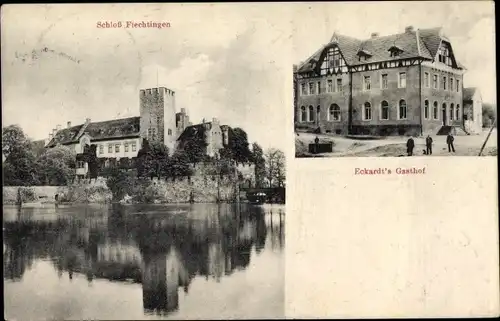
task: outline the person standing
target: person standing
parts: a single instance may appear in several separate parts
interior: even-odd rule
[[[446,139],[448,147],[449,152],[455,152],[454,143],[453,145],[454,139],[453,135],[452,137],[451,131],[447,136],[447,139]]]
[[[414,142],[413,137],[410,137],[407,142],[407,150],[408,156],[412,156],[413,154],[413,150],[415,146]]]
[[[426,138],[426,154],[428,155],[432,155],[432,146],[433,140],[430,136],[429,134]]]

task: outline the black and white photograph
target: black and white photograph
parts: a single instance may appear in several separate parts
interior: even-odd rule
[[[302,15],[293,26],[293,69],[295,152],[296,157],[385,157],[414,156],[497,156],[496,109],[495,21],[493,2],[471,1],[423,2],[391,2],[367,3],[373,14],[359,8],[356,3],[316,3],[309,8],[310,14]],[[316,19],[321,15],[329,18]]]
[[[286,161],[283,137],[288,130],[283,116],[287,68],[281,57],[289,38],[289,26],[276,15],[278,6],[209,4],[102,4],[77,5],[3,5],[1,13],[3,222],[4,293],[4,318],[8,320],[60,320],[229,319],[284,318],[284,274]]]

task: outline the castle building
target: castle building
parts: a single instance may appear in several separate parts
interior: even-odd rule
[[[482,99],[481,94],[478,88],[470,87],[472,88],[464,88],[463,92],[464,108],[464,123],[465,129],[468,133],[473,134],[477,134],[482,133],[482,129],[483,125],[482,120]]]
[[[95,146],[97,158],[114,158],[118,160],[122,158],[135,158],[142,146],[144,140],[161,142],[167,146],[171,154],[188,139],[193,128],[204,128],[208,129],[204,138],[207,144],[207,155],[213,156],[218,152],[218,148],[223,148],[223,128],[215,118],[212,122],[192,126],[185,108],[181,108],[180,112],[176,112],[175,92],[165,87],[140,89],[140,116],[97,122],[86,119],[85,123],[73,127],[70,121],[64,129],[59,125],[49,134],[49,140],[45,147],[51,148],[61,144],[70,148],[78,155],[84,153],[86,146]],[[76,171],[78,176],[83,178],[88,171],[88,163],[78,161]],[[187,128],[189,133],[184,134]]]
[[[440,28],[414,30],[410,25],[403,33],[386,36],[373,33],[370,39],[362,40],[334,33],[329,42],[318,50],[304,62],[298,65],[294,76],[296,100],[295,105],[295,130],[313,130],[341,135],[410,135],[435,134],[440,131],[463,128],[463,76],[465,69],[456,58],[450,41],[442,32]]]

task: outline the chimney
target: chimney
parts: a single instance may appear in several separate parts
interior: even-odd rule
[[[405,29],[405,33],[409,33],[413,32],[414,29],[413,26],[407,26]]]
[[[57,131],[60,131],[62,127],[61,126],[59,123],[56,127]]]
[[[218,124],[218,119],[217,118],[213,118],[212,121],[212,123],[217,124]]]
[[[68,121],[67,124],[67,128],[70,128],[71,126],[71,121]]]
[[[53,136],[52,132],[51,134],[50,132],[48,136],[50,141],[51,139],[52,141]]]
[[[57,131],[57,129],[53,128],[55,129],[52,129],[52,134],[55,138]]]
[[[85,124],[87,125],[90,124],[91,120],[90,118],[86,118]]]
[[[181,108],[181,113],[185,114],[186,112],[185,108]]]
[[[373,38],[377,38],[379,35],[379,33],[377,32],[373,32],[371,35],[372,40]]]

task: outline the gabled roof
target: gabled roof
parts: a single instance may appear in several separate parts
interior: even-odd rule
[[[463,100],[466,101],[472,101],[472,99],[474,95],[476,92],[477,88],[475,87],[470,87],[468,88],[464,88],[463,91]]]
[[[449,41],[442,35],[441,28],[433,28],[429,29],[423,29],[407,31],[397,34],[386,36],[379,36],[364,40],[360,40],[334,33],[328,44],[323,46],[298,67],[298,72],[304,72],[313,71],[317,63],[321,60],[324,50],[336,45],[340,50],[342,55],[349,66],[364,64],[372,62],[378,62],[396,60],[407,58],[422,58],[428,60],[432,60],[436,57],[437,51],[442,40]],[[401,49],[401,53],[395,57],[391,57],[391,48]],[[360,61],[358,57],[358,53],[368,53],[364,56],[368,56],[366,60]],[[458,67],[463,66],[457,61]]]
[[[201,124],[191,125],[187,127],[186,127],[177,140],[180,141],[184,141],[190,139],[197,136],[199,137],[203,137],[206,127],[212,128],[212,122],[206,122]]]
[[[107,121],[99,122],[92,122],[88,124],[84,124],[75,126],[58,131],[53,139],[48,143],[47,147],[53,147],[57,144],[61,144],[63,145],[77,143],[80,138],[83,134],[87,134],[91,137],[91,141],[97,140],[114,139],[124,137],[139,136],[140,128],[140,117],[131,117],[127,118]]]

